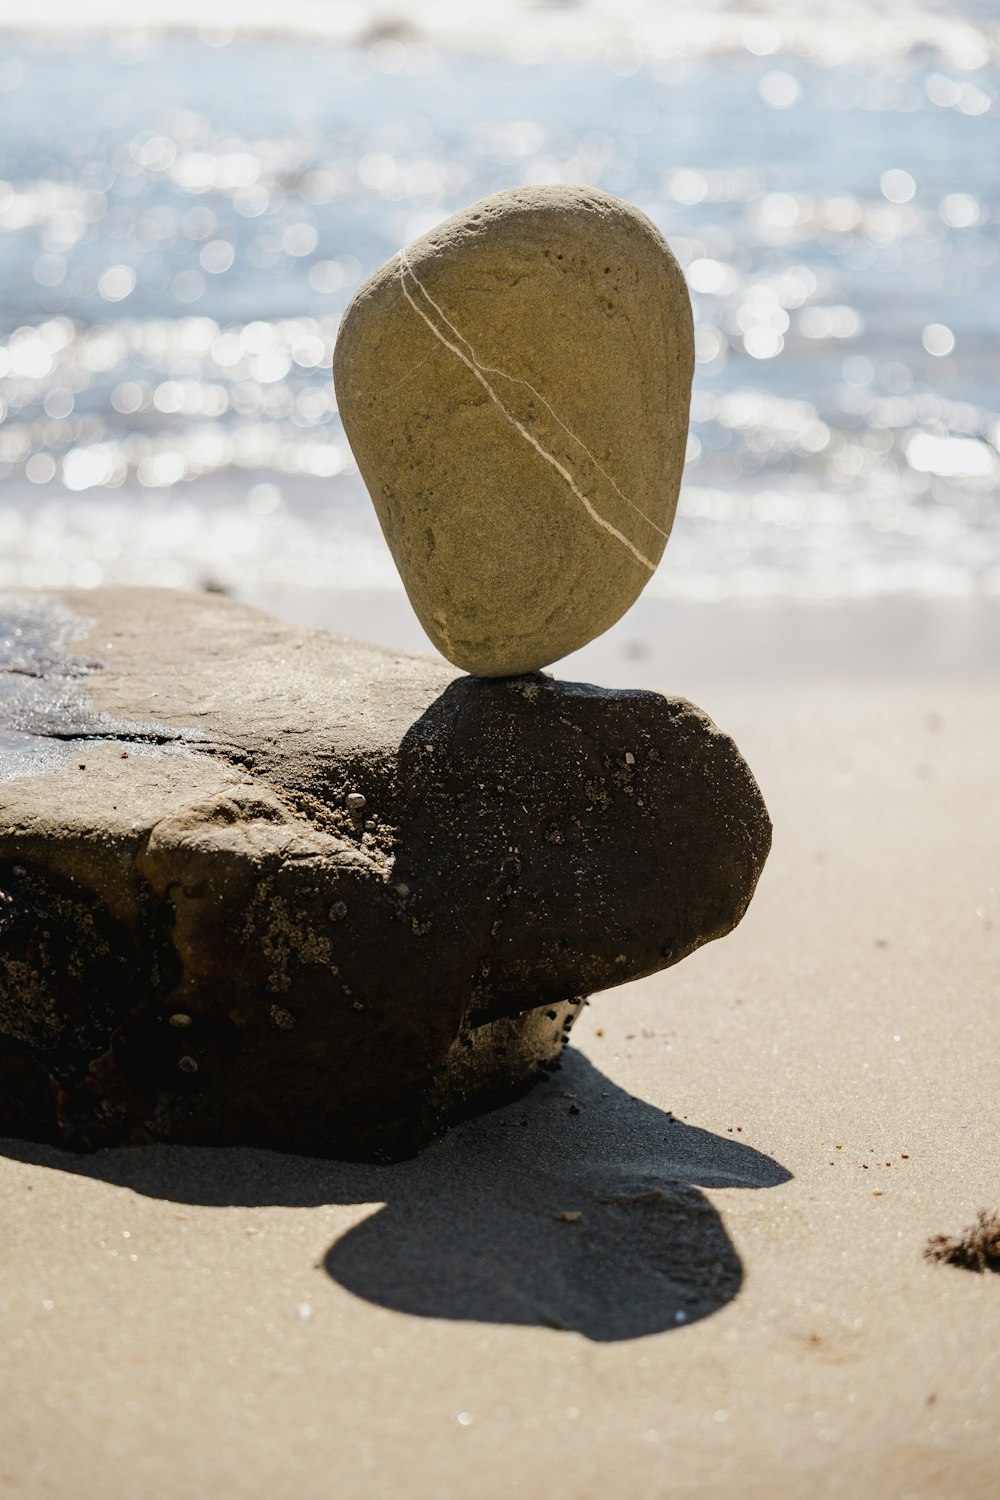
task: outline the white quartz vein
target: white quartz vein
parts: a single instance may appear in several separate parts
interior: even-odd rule
[[[480,383],[511,424],[521,435],[561,476],[595,523],[614,537],[651,573],[655,571],[655,564],[642,554],[626,536],[602,516],[578,486],[569,470],[537,440],[507,407],[486,377],[487,373],[497,374],[527,386],[547,408],[562,428],[583,448],[582,442],[560,421],[549,405],[529,383],[507,375],[503,372],[480,364],[467,340],[457,331],[417,277],[404,252],[400,252],[400,286],[407,301],[431,330],[435,337],[460,359]],[[467,355],[457,343],[447,338],[413,298],[406,284],[406,275],[410,276],[422,295],[454,335],[470,351]],[[590,459],[600,471],[605,472],[589,452]],[[658,531],[658,527],[643,516],[644,520]]]
[[[594,467],[605,478],[621,499],[654,531],[666,539],[670,533],[651,520],[640,507],[623,492],[615,480],[600,463],[579,436],[563,421],[547,399],[528,381],[497,367],[486,365],[479,359],[468,340],[452,322],[417,277],[403,251],[401,257],[405,262],[405,268],[417,284],[424,297],[445,325],[465,347],[477,370],[485,374],[494,374],[509,382],[523,386],[545,407],[554,421],[583,452]]]

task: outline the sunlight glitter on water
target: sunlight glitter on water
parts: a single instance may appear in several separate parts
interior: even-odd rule
[[[351,38],[310,45],[118,33],[111,47],[85,39],[14,40],[0,65],[0,285],[0,583],[129,581],[274,586],[395,586],[395,578],[339,423],[328,367],[340,315],[358,281],[403,242],[476,197],[514,183],[582,179],[640,204],[666,233],[686,270],[694,304],[698,358],[687,474],[668,565],[653,587],[693,595],[1000,591],[999,431],[994,364],[997,339],[996,38],[986,15],[910,5],[885,18],[861,5],[858,26],[800,27],[792,8],[688,10],[672,41],[651,7],[630,5],[613,41],[604,8],[565,7],[581,24],[572,56],[554,46],[566,13],[520,24],[521,60],[487,49],[490,26],[442,47],[444,7],[429,8],[424,29],[363,35],[371,12],[337,8]],[[885,44],[870,68],[856,50],[865,28]],[[260,510],[262,485],[280,500]]]

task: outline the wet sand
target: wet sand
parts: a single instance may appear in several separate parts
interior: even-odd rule
[[[648,686],[697,698],[733,684],[861,682],[1000,682],[1000,596],[954,597],[899,596],[809,603],[652,598],[647,592],[609,631],[550,669],[557,676],[618,686]],[[245,602],[297,623],[363,637],[384,646],[436,655],[400,586],[392,590],[247,592],[237,595]]]
[[[132,1150],[79,1159],[9,1142],[0,1158],[0,1342],[5,1398],[0,1416],[0,1493],[21,1497],[314,1496],[613,1499],[644,1495],[985,1499],[1000,1491],[1000,1281],[924,1260],[924,1243],[999,1205],[996,969],[1000,931],[1000,686],[989,648],[996,617],[957,605],[929,627],[925,610],[886,606],[866,636],[862,612],[735,615],[722,607],[641,627],[639,611],[559,673],[689,692],[736,738],[759,778],[776,827],[772,857],[742,927],[665,974],[592,998],[563,1071],[525,1100],[450,1134],[416,1162],[378,1168],[234,1151]],[[384,599],[329,623],[373,634],[394,628]]]

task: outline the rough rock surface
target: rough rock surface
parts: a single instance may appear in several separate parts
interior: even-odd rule
[[[557,1059],[582,995],[662,968],[733,927],[746,909],[769,847],[770,825],[757,785],[734,745],[693,705],[649,692],[613,692],[538,676],[503,682],[458,677],[434,662],[287,625],[216,596],[107,589],[83,594],[0,596],[0,1131],[86,1149],[118,1141],[246,1142],[318,1154],[392,1156],[412,1151],[447,1122],[524,1086]]]
[[[344,316],[333,361],[337,396],[344,426],[415,611],[439,651],[466,671],[495,676],[533,671],[575,650],[613,624],[634,601],[658,564],[673,521],[685,452],[693,361],[692,317],[683,274],[660,233],[639,209],[591,188],[552,186],[515,189],[484,199],[422,237],[380,268],[358,292]]]

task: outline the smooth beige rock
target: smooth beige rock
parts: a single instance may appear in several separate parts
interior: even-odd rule
[[[614,623],[636,599],[659,561],[673,521],[684,459],[693,361],[692,315],[682,271],[656,227],[635,207],[589,187],[518,188],[480,201],[397,254],[363,285],[345,313],[333,359],[337,398],[345,429],[414,609],[435,645],[451,662],[472,673],[500,676],[536,670],[580,647]]]

